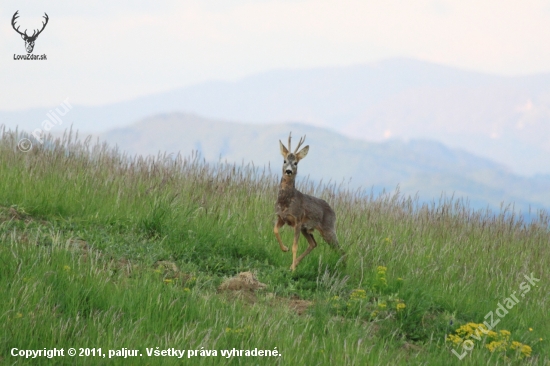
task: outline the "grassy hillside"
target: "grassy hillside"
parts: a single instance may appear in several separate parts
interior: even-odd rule
[[[444,192],[455,197],[467,197],[472,206],[478,208],[499,208],[502,202],[513,202],[516,209],[528,214],[530,208],[550,208],[550,176],[522,177],[514,174],[505,167],[494,162],[458,149],[453,149],[431,140],[368,142],[348,138],[333,131],[295,123],[285,124],[253,125],[209,119],[189,114],[172,113],[152,116],[125,128],[116,129],[101,135],[101,140],[130,154],[155,155],[159,151],[190,153],[194,148],[209,162],[227,161],[231,163],[253,160],[255,164],[277,167],[281,164],[277,141],[292,131],[295,136],[307,135],[307,142],[311,147],[311,153],[301,164],[304,175],[317,182],[350,180],[349,187],[370,187],[375,192],[393,190],[398,186],[405,195],[419,195],[420,202],[430,201]]]
[[[463,201],[445,201],[422,207],[413,199],[396,195],[373,197],[332,186],[301,185],[303,191],[326,199],[336,210],[339,241],[349,254],[346,264],[324,242],[303,261],[294,273],[289,272],[291,254],[281,252],[272,232],[278,180],[271,172],[252,166],[208,165],[196,156],[169,158],[162,156],[147,159],[123,156],[107,146],[75,141],[70,134],[57,141],[36,142],[29,152],[21,152],[16,146],[21,136],[3,131],[0,141],[0,283],[4,295],[0,297],[0,364],[185,364],[378,365],[410,364],[451,365],[510,364],[549,364],[550,320],[548,316],[549,218],[544,214],[528,225],[511,213],[471,212]],[[244,271],[252,271],[267,288],[259,291],[222,292],[217,289],[223,280]],[[11,355],[19,350],[56,349],[64,348],[65,357],[29,359]],[[222,356],[222,350],[255,350],[269,350],[273,356]],[[123,349],[137,350],[142,356],[108,358],[108,352]],[[496,325],[490,332],[477,326],[491,311]],[[182,359],[172,356],[154,356],[155,351],[187,350]],[[292,233],[288,228],[282,231],[283,240],[290,244]],[[75,358],[67,355],[70,346],[78,350]],[[78,357],[80,348],[88,348],[88,356]],[[97,356],[99,347],[106,358]]]

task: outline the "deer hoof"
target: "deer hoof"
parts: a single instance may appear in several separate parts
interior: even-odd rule
[[[284,252],[288,252],[289,249],[287,248],[289,247],[283,246],[282,245],[281,250]]]

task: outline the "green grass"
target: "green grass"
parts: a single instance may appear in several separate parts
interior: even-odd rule
[[[198,156],[141,158],[123,156],[106,146],[76,140],[70,133],[57,142],[50,139],[26,152],[19,151],[16,145],[21,136],[0,129],[0,285],[3,290],[0,300],[0,364],[202,364],[361,365],[427,364],[432,365],[527,364],[550,364],[550,319],[548,315],[549,217],[542,211],[538,220],[528,224],[510,213],[472,212],[464,201],[444,200],[421,206],[417,200],[394,193],[375,197],[340,187],[301,182],[300,190],[326,199],[336,211],[339,241],[348,254],[346,263],[319,238],[320,245],[291,274],[291,254],[281,252],[272,231],[278,180],[269,170],[251,167],[204,163]],[[464,345],[446,340],[464,324],[481,322],[515,291],[519,301],[498,323],[493,331],[507,330],[512,334],[501,350],[489,351],[490,337],[483,335],[461,361],[451,351],[462,353]],[[12,349],[71,348],[138,349],[143,357],[128,358],[70,357],[27,359],[11,356]],[[244,271],[252,271],[268,289],[235,297],[216,290],[223,280]],[[220,351],[234,349],[278,350],[280,357],[223,357]],[[197,350],[197,356],[183,358],[146,356],[156,349]],[[527,293],[519,287],[531,272],[540,282]],[[532,348],[530,358],[510,348],[514,340]],[[289,245],[293,234],[289,228],[282,231],[283,240]],[[219,355],[200,357],[200,350],[216,350]],[[305,311],[296,311],[295,305],[302,300]],[[301,250],[307,246],[302,237]]]

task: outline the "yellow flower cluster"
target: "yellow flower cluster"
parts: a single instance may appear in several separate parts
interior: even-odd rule
[[[447,341],[449,341],[456,345],[460,345],[465,340],[458,335],[454,334],[449,334],[447,338]]]
[[[476,323],[470,322],[458,328],[455,332],[458,336],[465,338],[469,338],[473,336],[482,335],[486,335],[491,338],[495,338],[497,335],[497,333],[493,331],[488,331],[486,326],[482,323],[478,324]],[[504,330],[500,332],[508,333],[509,336],[509,331]]]
[[[406,308],[406,307],[405,303],[399,302],[401,303],[397,303],[396,308],[398,312],[401,311]]]
[[[387,281],[386,277],[387,267],[383,266],[378,266],[377,269],[377,282],[376,286],[381,289],[387,287]]]
[[[458,328],[455,332],[455,334],[448,335],[447,340],[458,346],[467,340],[473,341],[482,339],[480,337],[485,337],[491,341],[484,346],[492,353],[495,352],[504,352],[508,350],[516,350],[520,352],[520,358],[526,357],[530,357],[532,351],[531,347],[520,342],[516,341],[510,342],[511,332],[507,330],[500,330],[498,333],[492,330],[488,330],[485,324],[479,324],[471,322]]]
[[[355,291],[354,289],[350,295],[350,299],[366,299],[367,297],[366,291],[362,289],[356,289]]]
[[[361,289],[356,289],[351,292],[350,297],[348,302],[346,303],[347,307],[351,307],[358,302],[367,299],[367,294],[365,290]]]
[[[513,341],[510,347],[510,349],[515,350],[519,350],[521,353],[523,357],[529,357],[531,356],[532,348],[529,346],[516,341]]]
[[[532,348],[529,346],[517,341],[513,341],[510,345],[507,340],[501,340],[499,341],[493,341],[485,346],[490,352],[501,351],[506,351],[507,349],[519,351],[521,354],[521,358],[526,357],[531,357]]]

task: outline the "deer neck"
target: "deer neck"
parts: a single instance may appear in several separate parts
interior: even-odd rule
[[[284,173],[280,183],[280,191],[288,191],[286,190],[294,191],[295,189],[295,175],[289,176],[285,174]]]
[[[297,191],[295,187],[295,181],[294,176],[283,175],[280,183],[280,187],[278,195],[278,204],[280,208],[288,207],[291,203]]]

